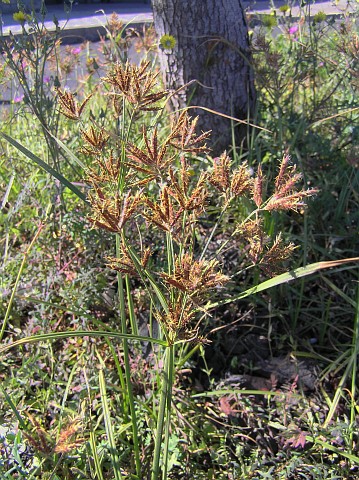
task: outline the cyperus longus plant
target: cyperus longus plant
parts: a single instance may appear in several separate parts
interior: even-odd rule
[[[122,333],[136,340],[138,328],[131,297],[131,278],[140,281],[149,298],[150,307],[158,324],[162,350],[156,353],[163,356],[162,382],[154,440],[154,448],[151,479],[167,478],[168,452],[172,406],[171,399],[178,348],[184,344],[204,343],[208,340],[202,336],[201,321],[206,318],[209,294],[219,293],[229,278],[221,272],[221,266],[215,254],[208,255],[208,247],[225,212],[245,196],[253,204],[252,212],[244,221],[234,227],[231,236],[237,238],[247,252],[250,263],[258,265],[264,272],[272,275],[278,272],[283,261],[287,260],[294,248],[293,244],[285,245],[280,234],[273,242],[265,233],[262,218],[264,212],[287,209],[298,210],[304,206],[305,199],[314,194],[315,190],[297,190],[296,186],[301,177],[290,163],[288,155],[282,159],[272,194],[266,196],[265,180],[260,166],[255,177],[246,163],[233,168],[231,159],[225,152],[218,158],[211,159],[205,143],[211,132],[198,133],[196,128],[197,120],[183,110],[168,126],[163,126],[162,105],[168,94],[158,86],[157,74],[152,71],[148,63],[137,66],[116,64],[103,80],[109,99],[112,103],[118,129],[93,124],[81,132],[84,143],[82,153],[92,158],[86,180],[90,188],[88,198],[92,210],[89,216],[93,226],[116,234],[116,255],[107,255],[107,266],[117,272],[118,279],[120,319]],[[124,338],[123,347],[127,393],[130,400],[136,475],[141,479],[145,474],[141,469],[134,397],[131,387],[128,340]],[[71,93],[58,90],[58,98],[63,114],[79,122],[89,99],[79,105]],[[201,220],[206,214],[206,206],[220,195],[221,210],[218,220],[206,238],[200,233]],[[135,134],[134,125],[142,117],[148,126],[143,126],[141,136]],[[149,124],[146,116],[149,111],[160,111]],[[154,335],[148,319],[150,337]]]

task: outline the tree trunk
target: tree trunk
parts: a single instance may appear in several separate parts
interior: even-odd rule
[[[177,42],[172,50],[160,49],[161,68],[164,73],[167,88],[171,91],[176,91],[192,80],[197,80],[172,97],[171,106],[174,111],[189,105],[204,107],[240,119],[248,119],[253,108],[255,96],[247,27],[241,0],[152,0],[155,27],[160,39],[165,34],[173,36]],[[199,127],[202,131],[212,130],[212,142],[213,154],[217,155],[232,145],[231,121],[202,109],[195,109],[193,113],[200,116]],[[244,138],[245,128],[235,128],[236,146]]]

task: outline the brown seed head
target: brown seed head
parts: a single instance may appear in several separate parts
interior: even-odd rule
[[[297,183],[302,179],[302,175],[296,172],[296,166],[290,165],[290,156],[285,155],[281,163],[275,183],[275,189],[274,193],[269,200],[264,209],[269,211],[274,210],[292,210],[297,211],[305,206],[305,199],[316,194],[318,192],[316,189],[300,190],[298,191],[296,187]]]
[[[252,193],[253,185],[253,180],[251,177],[250,171],[247,162],[242,163],[237,170],[233,172],[231,180],[230,190],[233,197],[245,196],[246,195]]]
[[[194,154],[203,153],[208,153],[210,149],[205,144],[201,145],[210,135],[210,131],[203,132],[199,135],[196,134],[196,128],[199,117],[197,117],[192,120],[186,111],[183,111],[176,122],[172,124],[171,132],[167,140],[168,143],[181,152],[189,152]]]
[[[229,278],[217,271],[218,261],[214,260],[208,262],[204,260],[194,260],[193,255],[186,252],[182,257],[177,256],[175,263],[174,271],[171,275],[164,273],[160,274],[166,283],[186,293],[192,297],[197,297],[206,293],[212,289],[222,285],[229,280],[227,279]]]
[[[248,245],[248,255],[254,264],[258,262],[263,251],[265,245],[268,240],[265,234],[262,220],[259,217],[254,220],[249,220],[242,224],[238,226],[236,230]]]
[[[206,179],[206,174],[201,174],[196,184],[190,193],[189,188],[189,179],[187,167],[185,160],[183,158],[182,167],[179,175],[180,179],[178,181],[171,167],[169,170],[169,175],[170,179],[169,186],[169,193],[179,204],[182,210],[190,212],[191,211],[198,213],[198,214],[204,210],[205,201],[207,196]]]
[[[58,440],[53,452],[61,454],[68,453],[81,446],[86,440],[82,437],[75,437],[78,435],[78,431],[82,428],[82,424],[79,418],[71,421],[64,427],[60,433]]]
[[[221,156],[213,159],[213,170],[209,177],[209,182],[221,192],[224,193],[225,199],[228,201],[233,198],[245,195],[252,192],[253,181],[251,177],[247,162],[245,162],[238,167],[234,172],[231,172],[231,160],[225,151]]]
[[[194,332],[190,329],[190,325],[194,318],[195,314],[188,302],[179,300],[173,304],[175,305],[170,305],[168,313],[163,315],[156,315],[159,321],[165,328],[171,340],[174,342],[178,336],[186,336]]]
[[[269,276],[273,276],[283,272],[284,268],[283,266],[283,262],[287,261],[291,256],[296,247],[293,243],[286,244],[285,246],[280,233],[276,238],[273,245],[265,252],[261,259],[259,263],[260,268]]]
[[[167,92],[162,90],[156,91],[158,83],[158,73],[153,72],[149,67],[151,62],[144,62],[139,66],[131,64],[128,62],[124,65],[118,62],[113,69],[102,81],[111,85],[115,88],[115,96],[117,92],[123,95],[126,99],[136,110],[149,111],[154,111],[159,109],[157,102],[166,96]]]
[[[60,105],[61,113],[68,118],[74,120],[79,120],[87,103],[92,96],[91,94],[85,98],[81,105],[75,100],[75,95],[67,91],[62,92],[58,87],[56,91],[58,95],[58,100]]]
[[[209,176],[209,182],[216,188],[221,192],[225,193],[229,190],[230,186],[230,176],[231,160],[225,151],[221,156],[212,159],[213,163],[213,170]]]
[[[87,172],[87,181],[92,187],[97,188],[101,188],[101,186],[106,186],[109,188],[114,187],[116,190],[117,186],[119,177],[121,170],[122,162],[121,157],[114,157],[111,152],[108,157],[104,158],[98,154],[96,161],[97,171],[93,168],[89,168]]]
[[[119,253],[117,257],[113,257],[109,256],[106,257],[108,261],[107,266],[113,270],[118,271],[124,275],[129,275],[134,277],[138,277],[138,272],[130,254],[124,242],[122,242]],[[151,254],[150,248],[145,248],[141,255],[141,266],[145,269]]]
[[[254,180],[253,189],[253,199],[255,203],[258,208],[262,205],[263,201],[263,190],[264,178],[262,170],[261,165],[259,165],[257,171],[257,175]]]
[[[183,213],[183,208],[175,209],[169,191],[168,186],[163,186],[160,193],[160,202],[155,202],[147,198],[143,199],[148,208],[148,211],[144,213],[144,217],[151,223],[163,231],[171,233],[176,241],[178,240],[178,236],[181,231],[182,227],[181,217]]]
[[[104,129],[95,129],[92,125],[86,130],[81,131],[82,137],[93,149],[88,149],[88,147],[85,147],[81,150],[86,154],[91,154],[100,152],[104,149],[107,144],[109,139],[109,135],[105,131]]]
[[[154,129],[151,139],[148,138],[146,127],[143,127],[143,137],[146,149],[142,150],[132,143],[128,143],[126,149],[127,147],[128,157],[133,161],[127,163],[127,165],[138,171],[146,174],[153,178],[153,176],[157,177],[162,177],[168,165],[172,162],[173,158],[172,156],[167,155],[167,144],[159,145],[157,128]]]
[[[142,195],[140,191],[134,195],[129,192],[125,195],[121,197],[117,192],[112,197],[106,196],[100,188],[97,188],[97,191],[89,193],[89,200],[91,204],[93,212],[91,217],[89,219],[96,227],[105,229],[111,232],[117,233],[121,232],[125,224],[133,215],[142,201]]]

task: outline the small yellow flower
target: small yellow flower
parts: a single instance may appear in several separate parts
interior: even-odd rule
[[[23,12],[24,11],[18,11],[20,12],[16,12],[13,14],[13,18],[14,20],[22,25],[29,20],[30,16]]]
[[[172,35],[166,34],[160,38],[160,47],[164,50],[173,50],[176,44],[176,40]]]
[[[279,8],[279,10],[281,13],[285,13],[289,11],[290,10],[290,6],[287,4],[283,4],[285,5],[281,5]]]

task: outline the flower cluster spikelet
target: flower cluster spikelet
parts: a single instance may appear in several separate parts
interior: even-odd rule
[[[170,233],[177,241],[182,228],[181,215],[184,212],[180,209],[176,209],[173,203],[172,197],[169,194],[168,186],[164,185],[161,190],[159,201],[154,201],[147,197],[143,200],[148,208],[143,214],[150,224],[153,224],[163,231]]]
[[[104,128],[97,129],[96,130],[92,124],[87,130],[82,130],[81,132],[83,140],[85,140],[88,145],[81,148],[81,151],[86,155],[97,155],[102,153],[109,140],[109,134],[105,132]]]
[[[84,437],[79,436],[79,431],[82,427],[82,421],[78,418],[67,421],[61,430],[56,442],[54,442],[54,432],[50,432],[45,430],[37,419],[29,413],[25,412],[30,422],[34,428],[34,430],[31,434],[24,431],[23,434],[32,447],[36,450],[47,456],[54,453],[62,454],[70,452],[79,448],[85,441]]]
[[[135,110],[148,111],[154,111],[161,108],[156,104],[168,94],[165,90],[156,91],[158,74],[149,69],[149,62],[143,62],[138,66],[128,62],[124,65],[121,63],[116,63],[113,69],[103,80],[106,83],[113,86],[115,91],[114,95],[122,94]]]
[[[58,99],[60,106],[62,114],[68,118],[74,120],[79,120],[83,112],[86,105],[92,96],[92,94],[88,95],[80,105],[76,100],[74,94],[68,91],[62,91],[57,87],[56,91],[58,95]]]
[[[183,332],[185,332],[187,336],[191,335],[192,331],[188,331],[188,328],[194,318],[195,314],[191,307],[185,301],[184,305],[179,300],[173,304],[175,305],[170,305],[167,313],[162,315],[157,315],[157,318],[161,324],[165,324],[170,335],[171,339],[174,339]]]
[[[261,255],[263,251],[265,243],[267,244],[268,238],[265,234],[265,232],[262,219],[258,217],[253,220],[248,220],[243,223],[237,227],[237,232],[244,240],[246,245],[247,253],[250,258],[254,264],[258,263]]]
[[[95,190],[100,188],[100,185],[109,186],[117,184],[121,170],[122,165],[122,161],[120,157],[114,155],[110,152],[107,156],[103,158],[100,156],[98,156],[97,161],[97,169],[90,167],[87,172],[87,180],[89,184],[95,188]]]
[[[275,239],[274,243],[271,247],[267,248],[259,262],[259,266],[266,275],[272,276],[280,273],[284,270],[283,263],[284,262],[291,258],[292,254],[296,247],[293,243],[285,244],[282,239],[282,235],[280,233]]]
[[[217,270],[218,261],[214,260],[209,261],[201,260],[194,260],[192,253],[186,253],[180,257],[176,256],[174,271],[172,274],[162,273],[161,275],[166,283],[186,293],[190,296],[197,297],[207,292],[212,289],[222,285],[228,281],[228,277],[227,277]]]
[[[265,232],[262,219],[258,217],[254,220],[248,220],[238,227],[237,232],[244,241],[245,245],[246,253],[253,263],[259,267],[266,275],[271,276],[282,272],[284,262],[288,260],[296,247],[293,243],[285,244],[280,233],[276,238],[271,246],[269,235],[268,237]]]
[[[231,171],[231,160],[225,151],[220,157],[213,158],[213,169],[208,179],[211,184],[218,190],[223,193],[226,201],[228,201],[233,198],[247,195],[252,192],[253,182],[247,162],[243,162],[236,170]]]
[[[167,155],[168,145],[166,144],[159,145],[157,128],[154,128],[151,139],[148,139],[147,130],[144,126],[143,131],[143,138],[145,146],[143,150],[128,141],[127,147],[128,157],[133,162],[127,162],[127,165],[132,168],[149,176],[147,180],[150,181],[157,177],[161,177],[166,169],[172,161],[173,157]]]
[[[111,196],[106,196],[98,187],[93,194],[93,192],[89,193],[89,198],[93,212],[89,219],[96,227],[101,228],[114,233],[121,233],[124,226],[136,211],[142,201],[142,196],[140,191],[133,195],[129,192],[125,195],[121,196],[117,191]]]
[[[291,165],[289,156],[285,155],[282,160],[275,182],[273,194],[265,202],[264,195],[264,176],[260,165],[258,168],[256,176],[253,183],[252,198],[257,208],[255,212],[255,219],[247,219],[237,227],[236,231],[245,243],[245,252],[254,264],[258,265],[265,274],[272,276],[282,271],[284,262],[289,259],[296,247],[291,243],[285,244],[280,233],[271,245],[270,238],[266,235],[263,220],[260,214],[264,211],[281,210],[292,210],[296,211],[305,206],[305,199],[317,193],[317,189],[297,190],[297,184],[302,179],[302,175],[296,171],[296,167]]]
[[[254,180],[253,185],[253,200],[255,204],[258,208],[262,205],[263,201],[263,186],[265,178],[262,171],[261,165],[259,165],[257,169],[257,174]]]
[[[133,277],[138,277],[138,272],[132,258],[123,240],[118,251],[117,257],[108,256],[106,257],[108,261],[107,266],[112,269],[121,273],[124,275],[129,275]],[[143,249],[140,260],[141,266],[142,268],[146,268],[152,251],[148,247]]]
[[[169,176],[170,180],[169,187],[169,193],[178,203],[182,210],[187,212],[194,211],[198,213],[202,212],[204,209],[205,201],[208,194],[206,182],[207,176],[203,173],[201,173],[195,186],[190,190],[188,167],[185,159],[182,159],[182,166],[177,179],[175,174],[172,168],[169,169]]]
[[[167,140],[168,143],[175,148],[183,152],[195,154],[202,153],[208,153],[209,149],[206,144],[202,144],[210,135],[210,131],[203,132],[198,136],[196,130],[199,117],[193,119],[188,115],[187,111],[183,111],[177,120],[172,125],[171,132]]]
[[[296,172],[296,166],[290,165],[290,155],[285,155],[281,163],[278,174],[275,181],[275,191],[263,209],[270,211],[273,210],[292,210],[297,211],[305,206],[305,199],[317,193],[317,189],[299,190],[299,192],[296,188],[297,183],[302,179],[302,175]]]

